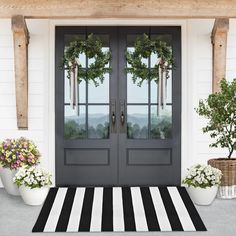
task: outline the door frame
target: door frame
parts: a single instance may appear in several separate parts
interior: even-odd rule
[[[192,81],[187,79],[188,72],[187,67],[193,65],[187,64],[187,57],[191,50],[187,43],[187,20],[170,20],[148,19],[141,19],[95,19],[73,20],[49,20],[49,38],[48,45],[49,43],[48,61],[46,71],[49,79],[47,79],[46,87],[47,95],[45,104],[47,104],[46,111],[48,114],[48,118],[45,122],[45,127],[47,135],[45,135],[48,145],[48,149],[45,153],[47,154],[47,165],[49,170],[53,175],[53,184],[55,187],[55,164],[56,166],[55,155],[55,27],[58,26],[125,26],[143,26],[147,25],[154,26],[180,26],[181,28],[181,68],[182,74],[181,79],[182,83],[181,88],[182,92],[181,97],[181,108],[182,106],[181,120],[181,177],[185,175],[185,170],[191,162],[191,148],[193,145],[193,140],[188,138],[192,133],[192,129],[190,120],[193,119],[194,111],[192,111],[188,104],[193,104],[188,99],[192,99],[191,95],[193,91]]]

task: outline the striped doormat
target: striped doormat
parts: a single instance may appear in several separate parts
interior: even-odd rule
[[[51,188],[32,232],[76,232],[80,231],[87,232],[93,232],[112,231],[116,232],[133,231],[207,231],[200,217],[185,188],[181,187],[95,187],[81,188]]]

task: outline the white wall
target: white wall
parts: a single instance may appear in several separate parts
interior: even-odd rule
[[[46,20],[31,20],[27,21],[30,34],[29,55],[29,130],[17,130],[16,119],[15,85],[14,80],[14,64],[13,39],[11,29],[11,20],[0,20],[0,140],[7,138],[13,138],[22,136],[27,137],[35,141],[38,146],[43,157],[42,162],[43,166],[47,166],[49,161],[48,152],[47,118],[48,102],[48,91],[47,80],[49,79],[48,75],[48,71],[49,31],[49,22]]]
[[[35,141],[43,155],[42,164],[54,172],[55,155],[54,154],[54,136],[53,132],[54,108],[53,96],[54,92],[54,75],[53,77],[54,65],[53,61],[54,55],[54,26],[61,23],[59,21],[55,22],[47,20],[27,20],[27,24],[30,32],[29,57],[29,128],[26,132],[17,130],[16,121],[15,96],[13,47],[13,43],[10,20],[0,19],[0,140],[7,138],[25,136]],[[212,71],[212,56],[210,36],[214,21],[212,20],[183,20],[175,22],[183,26],[182,38],[183,42],[182,47],[183,64],[182,68],[183,80],[183,104],[182,108],[183,124],[183,142],[182,151],[183,155],[182,166],[182,174],[184,174],[186,167],[197,162],[205,163],[210,157],[225,156],[224,150],[216,149],[210,149],[208,146],[210,142],[208,135],[202,135],[201,128],[205,121],[196,114],[194,109],[197,105],[200,98],[205,98],[211,91]],[[227,78],[231,80],[232,78],[236,77],[236,20],[231,20],[228,41],[227,70]],[[170,21],[156,21],[156,24],[171,24],[175,24],[174,20]],[[71,24],[77,24],[82,22],[73,21]],[[145,24],[155,24],[150,21]],[[112,24],[110,20],[105,24]],[[124,21],[119,24],[128,23]],[[135,24],[139,24],[136,20]],[[142,24],[146,23],[142,20]]]
[[[214,22],[214,20],[188,20],[188,37],[189,47],[191,51],[188,54],[188,66],[190,66],[189,77],[188,79],[193,81],[191,87],[193,92],[191,98],[192,96],[192,107],[197,107],[199,99],[203,99],[207,97],[211,92],[212,86],[212,50],[210,38],[211,32]],[[198,116],[194,110],[192,110],[192,120],[188,122],[192,122],[192,137],[191,135],[192,143],[192,148],[191,162],[193,163],[197,162],[201,163],[205,163],[209,158],[216,157],[224,157],[227,155],[227,151],[219,148],[209,148],[209,145],[212,141],[208,134],[202,134],[202,127],[206,124],[206,120]],[[236,20],[230,20],[230,25],[228,37],[227,60],[227,69],[226,77],[229,81],[236,77]]]

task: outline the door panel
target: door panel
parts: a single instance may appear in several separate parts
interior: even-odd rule
[[[180,184],[180,172],[181,155],[180,151],[181,143],[181,102],[180,98],[181,90],[181,54],[180,27],[121,27],[119,30],[119,53],[120,77],[119,98],[125,105],[125,122],[122,126],[121,132],[119,138],[119,183],[122,185],[163,185]],[[124,53],[126,49],[133,50],[135,39],[145,33],[151,38],[158,38],[166,42],[172,50],[175,61],[175,69],[170,73],[170,77],[168,78],[166,87],[167,103],[166,107],[158,115],[157,110],[158,101],[157,103],[158,84],[154,82],[144,82],[140,88],[132,82],[131,75],[125,73],[122,69],[127,66]],[[143,59],[143,62],[150,68],[154,66],[157,55],[153,55],[148,59]]]
[[[85,82],[81,82],[78,87],[79,94],[78,98],[79,114],[78,116],[70,106],[69,101],[69,83],[65,72],[59,68],[64,51],[66,47],[69,43],[77,38],[86,38],[91,32],[102,40],[104,46],[103,50],[110,49],[115,55],[117,52],[117,43],[116,45],[117,30],[111,27],[57,27],[56,30],[56,182],[58,186],[79,185],[83,186],[96,185],[112,185],[118,182],[117,166],[118,158],[118,137],[114,132],[116,124],[112,123],[110,114],[111,106],[111,101],[117,101],[117,95],[116,86],[117,81],[116,77],[117,71],[113,69],[111,73],[106,73],[104,82],[96,88],[92,83]],[[93,63],[93,59],[89,59],[81,53],[80,62],[84,68],[88,67],[90,63]],[[117,60],[112,60],[110,67],[116,68],[117,64]]]
[[[180,184],[181,140],[181,33],[180,27],[56,27],[56,100],[56,182],[58,186],[75,185],[79,186],[118,185],[157,185]],[[59,68],[66,47],[69,43],[77,38],[86,38],[91,32],[101,38],[104,44],[103,50],[110,48],[112,55],[110,65],[113,71],[105,75],[104,83],[97,87],[92,84],[83,81],[78,85],[79,97],[79,115],[75,115],[69,104],[69,84],[66,73]],[[152,38],[159,38],[167,42],[173,52],[175,60],[175,68],[171,73],[166,85],[167,106],[157,115],[157,108],[158,84],[151,82],[145,83],[140,87],[133,83],[131,76],[125,72],[126,63],[125,54],[126,49],[132,50],[135,39],[145,33]],[[155,65],[157,56],[153,54],[149,59],[142,59],[150,68]],[[80,60],[83,67],[87,67],[93,60],[81,55]]]

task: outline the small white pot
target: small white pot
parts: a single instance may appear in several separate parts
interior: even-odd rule
[[[43,204],[43,202],[44,202],[49,190],[49,187],[45,187],[37,188],[32,189],[23,185],[19,187],[19,189],[20,193],[23,200],[27,205],[30,205],[34,206]]]
[[[198,205],[209,205],[212,203],[216,196],[218,190],[218,186],[215,186],[204,188],[190,186],[186,188],[189,195],[193,202]]]
[[[17,186],[13,181],[13,177],[14,177],[17,171],[18,170],[12,170],[8,168],[3,168],[1,165],[0,167],[0,175],[2,183],[7,193],[13,195],[18,196],[20,195],[19,190]]]

